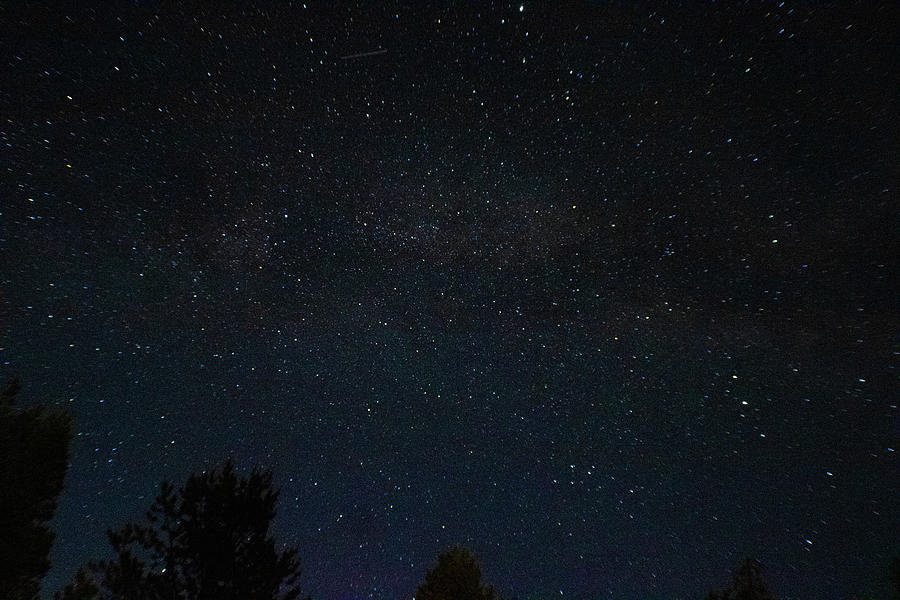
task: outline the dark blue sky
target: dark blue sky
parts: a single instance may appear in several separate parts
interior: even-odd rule
[[[886,591],[884,577],[900,528],[897,494],[898,214],[898,8],[891,3],[825,5],[790,2],[704,3],[472,4],[252,5],[211,9],[187,1],[50,10],[7,4],[2,9],[0,260],[3,374],[22,377],[24,402],[68,407],[77,421],[71,466],[55,524],[58,535],[46,588],[58,589],[81,563],[107,553],[104,531],[144,514],[164,477],[175,482],[233,456],[240,468],[271,467],[282,490],[276,535],[301,551],[305,590],[317,599],[410,598],[439,551],[457,542],[472,546],[482,559],[487,580],[508,596],[551,598],[701,598],[749,553],[762,559],[775,592],[790,598],[842,598]]]

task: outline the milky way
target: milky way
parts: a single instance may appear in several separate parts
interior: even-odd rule
[[[896,6],[881,2],[850,8],[766,2],[744,6],[595,3],[564,8],[532,4],[315,7],[301,4],[214,9],[189,3],[160,2],[72,12],[6,5],[2,10],[2,276],[3,374],[22,377],[24,401],[70,408],[76,421],[71,467],[54,526],[57,536],[47,590],[59,589],[81,563],[108,553],[104,530],[143,515],[164,477],[176,482],[233,456],[239,468],[272,467],[282,492],[275,534],[300,549],[305,590],[317,598],[409,598],[440,550],[460,542],[476,549],[488,581],[509,597],[702,597],[749,553],[764,561],[774,590],[786,597],[885,596],[884,574],[896,548],[897,402],[897,121]]]

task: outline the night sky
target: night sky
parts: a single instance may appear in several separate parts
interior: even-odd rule
[[[0,7],[0,316],[2,375],[22,377],[21,403],[67,407],[76,418],[70,470],[53,527],[58,534],[46,590],[59,589],[85,560],[109,556],[105,530],[144,515],[164,478],[177,483],[232,456],[242,471],[271,466],[281,493],[275,536],[300,549],[304,591],[319,600],[410,599],[440,550],[461,542],[478,552],[487,580],[508,596],[571,599],[702,598],[750,553],[762,559],[774,591],[789,598],[844,598],[869,592],[887,596],[886,567],[900,549],[898,362],[900,320],[897,300],[900,164],[898,3],[738,2],[537,4],[333,2],[286,5],[134,1],[94,11],[76,3],[50,10],[8,1]]]

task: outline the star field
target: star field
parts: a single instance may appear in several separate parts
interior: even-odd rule
[[[890,3],[814,6],[802,3],[667,3],[334,5],[287,3],[221,7],[161,1],[122,3],[108,10],[4,6],[1,10],[0,263],[3,372],[23,378],[23,401],[67,407],[76,418],[71,465],[54,526],[57,536],[45,592],[57,590],[85,560],[107,556],[105,530],[143,515],[164,478],[176,483],[233,455],[238,467],[271,466],[281,490],[276,537],[299,548],[305,592],[321,599],[410,598],[440,550],[461,542],[477,550],[488,582],[510,598],[701,598],[749,553],[763,560],[773,589],[787,598],[887,595],[883,576],[898,547],[897,265],[898,113],[897,8]]]

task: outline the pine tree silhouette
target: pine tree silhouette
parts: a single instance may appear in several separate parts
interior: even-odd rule
[[[733,573],[731,582],[728,587],[710,592],[706,600],[778,600],[777,596],[770,589],[763,576],[764,567],[760,561],[751,557],[747,557],[738,569]]]
[[[267,533],[275,515],[278,492],[272,489],[272,471],[255,471],[247,478],[238,477],[230,460],[221,469],[190,477],[182,488],[178,490],[165,481],[162,485],[160,493],[147,514],[147,523],[130,523],[107,534],[117,557],[115,561],[90,563],[64,591],[57,595],[57,600],[84,600],[88,598],[127,600],[295,600],[300,594],[297,582],[301,571],[293,548],[277,553],[274,539]]]
[[[497,595],[492,587],[484,585],[481,579],[482,575],[480,564],[474,554],[466,548],[456,547],[441,553],[436,564],[427,572],[424,583],[419,586],[415,596],[416,600],[497,600]]]
[[[892,561],[889,568],[888,580],[890,581],[893,593],[892,600],[900,600],[900,557],[895,557]]]
[[[10,379],[0,391],[0,598],[7,600],[31,600],[38,596],[41,580],[50,568],[49,558],[54,536],[48,525],[54,514],[67,470],[71,432],[71,419],[66,413],[49,411],[41,406],[19,409],[15,405],[21,386],[17,379]]]

